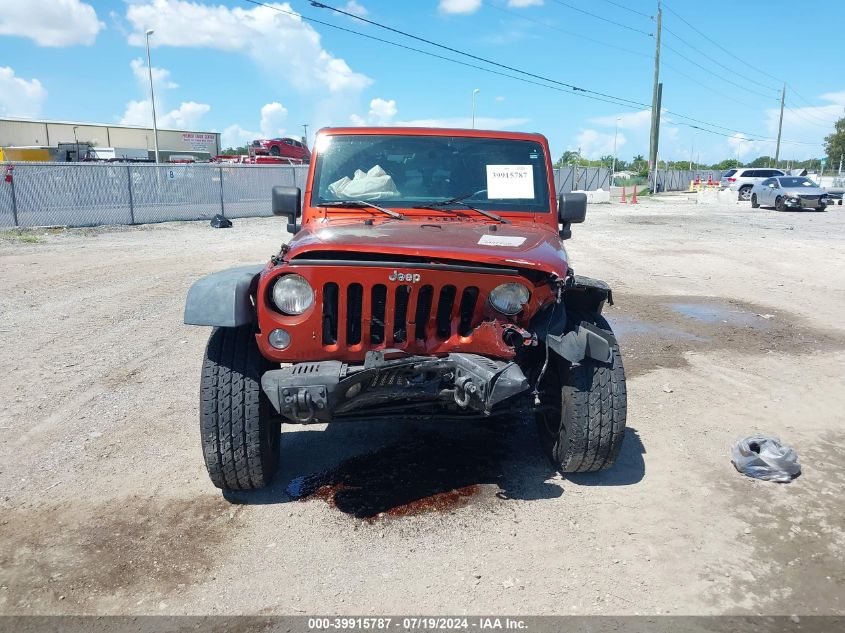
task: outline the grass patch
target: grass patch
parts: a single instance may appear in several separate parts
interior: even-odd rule
[[[13,230],[0,231],[0,241],[29,244],[36,244],[43,243],[47,240],[41,235],[24,229],[11,229]]]

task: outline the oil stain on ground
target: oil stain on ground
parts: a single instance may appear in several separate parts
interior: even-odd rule
[[[469,423],[460,433],[425,430],[409,431],[401,440],[369,453],[348,458],[333,468],[314,474],[294,478],[286,487],[286,494],[293,499],[322,499],[342,512],[357,518],[371,520],[386,517],[401,517],[430,512],[442,512],[465,506],[473,499],[484,499],[485,485],[492,485],[496,498],[516,498],[529,499],[558,497],[562,492],[559,486],[545,481],[555,473],[541,458],[530,464],[524,463],[524,450],[536,451],[533,430],[522,426],[503,430],[491,421],[477,424]],[[523,458],[521,466],[515,460]]]
[[[795,355],[830,349],[845,349],[845,336],[840,332],[819,329],[807,323],[803,318],[782,310],[775,311],[768,307],[738,300],[695,296],[645,296],[614,293],[615,305],[604,312],[619,341],[627,376],[631,377],[661,368],[683,367],[687,364],[684,354],[691,351],[729,350],[742,354],[781,353]]]
[[[218,547],[237,516],[237,511],[219,496],[165,500],[130,498],[103,505],[66,504],[6,512],[0,521],[0,583],[3,587],[0,606],[4,612],[25,612],[96,606],[98,599],[116,597],[132,598],[132,594],[152,585],[162,596],[205,575],[219,556]]]

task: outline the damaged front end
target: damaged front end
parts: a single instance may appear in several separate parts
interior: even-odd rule
[[[437,409],[438,413],[489,415],[514,396],[527,391],[531,385],[516,362],[496,360],[470,353],[454,353],[439,357],[408,355],[398,350],[368,351],[364,364],[355,366],[336,360],[302,363],[266,372],[261,379],[262,388],[277,412],[289,421],[299,423],[315,423],[354,417],[365,412],[367,418],[399,411],[406,413]]]

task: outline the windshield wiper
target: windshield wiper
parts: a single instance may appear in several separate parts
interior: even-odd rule
[[[345,200],[343,201],[321,202],[318,206],[338,208],[368,207],[378,210],[395,219],[405,219],[404,215],[396,211],[382,207],[366,201],[360,200]]]
[[[477,212],[489,218],[508,225],[510,221],[492,212],[476,207],[465,202],[465,199],[475,194],[474,192],[466,195],[439,201],[433,202],[427,205],[420,205],[414,208],[421,208],[437,210],[443,207],[454,204],[459,204],[469,209]]]

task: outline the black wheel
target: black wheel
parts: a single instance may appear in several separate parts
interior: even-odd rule
[[[785,211],[786,209],[783,197],[778,196],[775,201],[775,209],[778,211]]]
[[[560,472],[592,472],[611,467],[619,453],[625,432],[627,402],[625,376],[618,345],[613,343],[611,362],[604,363],[588,358],[574,366],[555,355],[551,356],[547,372],[541,385],[541,403],[544,409],[536,415],[536,419],[541,446]],[[570,313],[566,316],[572,325],[587,321],[612,334],[611,328],[603,317],[595,314],[589,315]]]
[[[739,189],[738,199],[742,201],[748,201],[751,196],[751,186],[744,186]]]
[[[251,325],[235,328],[217,328],[211,334],[202,368],[200,403],[200,421],[202,446],[208,473],[214,485],[221,489],[246,490],[267,486],[278,469],[280,421],[260,385],[260,378],[269,365],[259,352]]]
[[[751,207],[755,209],[760,207],[758,206],[760,206],[758,202],[757,195],[752,193],[751,198]]]
[[[822,212],[826,211],[826,206],[818,206],[820,207],[816,207],[815,210],[817,212]]]
[[[270,149],[270,155],[275,156],[280,156],[281,152],[280,148],[277,146],[272,146]]]

